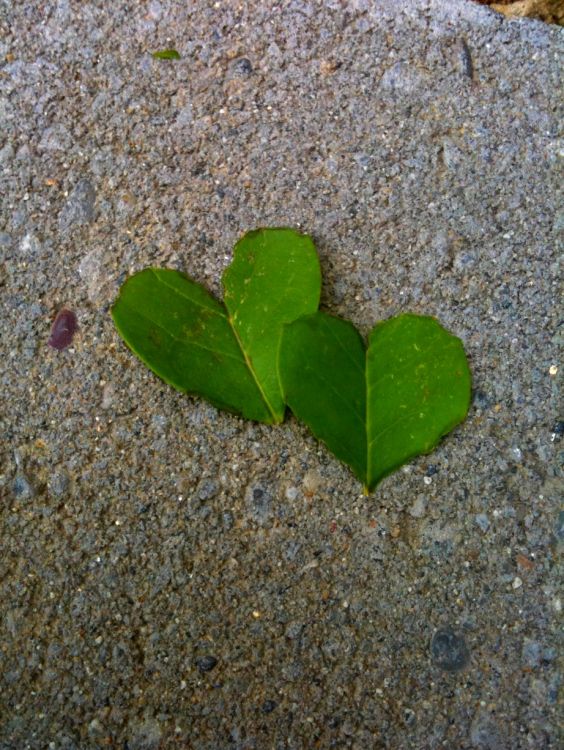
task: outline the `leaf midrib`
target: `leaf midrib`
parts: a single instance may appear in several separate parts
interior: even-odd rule
[[[265,393],[253,367],[250,359],[243,347],[240,338],[230,315],[227,315],[227,320],[234,335],[245,362],[264,402],[274,421],[274,423],[279,424],[282,420],[276,413]]]
[[[367,368],[368,346],[363,340],[365,352],[365,359],[364,370],[362,374],[364,378],[366,391],[365,394],[365,413],[363,421],[358,414],[353,409],[353,414],[363,423],[365,432],[366,452],[366,474],[364,484],[364,488],[365,494],[368,494],[370,470],[370,454],[368,448],[368,436],[369,432],[368,415],[368,387]],[[355,367],[360,370],[357,362],[351,354],[349,350],[343,343],[331,326],[327,324],[326,320],[322,318],[323,323],[326,331],[328,331]],[[339,393],[332,388],[337,395],[342,398]],[[318,374],[319,377],[326,382],[327,381]]]
[[[227,318],[228,316],[220,309],[214,308],[216,307],[206,305],[199,301],[183,293],[176,287],[168,283],[159,275],[155,269],[151,268],[150,270],[158,282],[168,289],[172,290],[175,294],[183,299],[187,299],[193,304],[221,317]],[[210,295],[211,299],[218,304],[222,305]],[[197,284],[197,282],[193,282],[191,283]]]
[[[365,493],[369,492],[372,469],[371,455],[372,453],[371,448],[375,442],[390,430],[408,418],[411,417],[422,409],[421,405],[401,415],[393,420],[370,439],[371,427],[369,403],[369,397],[373,392],[381,383],[392,375],[392,373],[385,373],[369,385],[368,376],[368,359],[370,344],[370,338],[365,350],[365,369],[366,403],[365,405],[366,415],[365,423],[366,427],[366,465],[367,469],[366,474],[366,482],[364,488]],[[424,362],[429,360],[426,356],[431,349],[431,346],[427,346],[420,356],[416,356],[404,363],[401,367],[394,370],[393,376],[395,376],[400,372],[413,366],[414,361]],[[456,347],[456,341],[448,341],[445,345],[438,350],[438,354],[442,354],[452,348]],[[436,340],[440,338],[438,334],[433,337],[432,341]],[[437,351],[432,355],[437,357]]]

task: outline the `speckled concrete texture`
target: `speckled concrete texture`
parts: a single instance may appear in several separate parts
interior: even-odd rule
[[[558,554],[562,539],[558,451],[564,425],[558,412],[559,254],[563,232],[557,130],[562,119],[562,30],[533,21],[510,22],[481,6],[455,0],[283,2],[37,2],[2,0],[0,4],[0,114],[2,311],[0,537],[0,748],[4,750],[169,750],[301,750],[305,748],[537,750],[558,747]],[[375,321],[403,310],[435,315],[465,342],[475,381],[470,417],[429,456],[417,459],[365,498],[357,481],[291,417],[281,428],[248,423],[169,389],[128,352],[113,328],[108,309],[127,275],[150,264],[183,269],[216,293],[236,239],[249,228],[297,226],[315,238],[324,272],[323,308],[351,319],[365,334]],[[58,352],[47,346],[52,320],[65,306],[76,314],[79,328],[70,347]],[[180,61],[153,60],[149,52],[171,46],[181,53]]]

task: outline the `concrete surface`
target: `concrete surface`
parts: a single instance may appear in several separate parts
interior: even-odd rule
[[[454,0],[315,2],[4,2],[0,3],[0,113],[2,300],[2,441],[0,593],[0,746],[2,750],[119,748],[125,750],[192,748],[199,750],[337,748],[539,749],[558,746],[557,620],[561,611],[557,562],[563,522],[558,513],[560,417],[557,404],[559,295],[558,259],[563,228],[557,134],[561,115],[562,30],[532,21],[509,22],[483,7]],[[365,498],[353,476],[291,418],[279,429],[244,422],[167,388],[130,355],[112,327],[108,309],[127,273],[152,264],[184,269],[216,292],[236,238],[261,224],[298,226],[315,237],[324,270],[323,306],[367,331],[376,320],[404,310],[432,314],[465,340],[476,389],[470,416],[432,455],[415,461]],[[75,311],[80,328],[71,347],[58,353],[46,345],[52,321],[63,306]],[[151,50],[178,48],[181,61],[153,60]]]

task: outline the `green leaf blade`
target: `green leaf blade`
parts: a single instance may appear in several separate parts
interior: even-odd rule
[[[318,257],[312,239],[289,228],[255,230],[247,233],[235,246],[232,264],[227,268],[223,276],[224,300],[234,330],[276,423],[283,420],[286,407],[278,375],[277,360],[283,326],[301,316],[315,312],[318,308],[321,286],[321,274]]]
[[[365,347],[358,331],[349,322],[319,312],[293,322],[285,328],[280,349],[279,368],[286,400],[293,413],[310,428],[314,435],[320,440],[341,460],[347,463],[362,482],[366,481],[366,442],[365,419],[366,406],[365,395]]]
[[[181,56],[176,49],[164,49],[162,50],[155,51],[151,53],[151,54],[154,59],[173,60],[180,60]]]
[[[267,423],[280,423],[284,418],[285,406],[277,371],[278,350],[283,324],[318,307],[321,281],[319,262],[311,239],[292,230],[264,229],[246,234],[236,246],[232,265],[223,276],[229,310],[215,299],[201,286],[179,272],[163,269],[146,269],[126,281],[111,312],[119,333],[133,352],[161,378],[181,391],[202,396],[218,407],[238,413],[247,418]]]
[[[417,455],[431,451],[442,437],[465,418],[469,407],[471,383],[470,373],[461,340],[446,331],[434,318],[414,315],[401,315],[374,326],[367,350],[358,332],[349,322],[317,312],[285,327],[278,364],[288,406],[335,455],[349,465],[368,491],[372,491],[383,478]]]
[[[272,417],[248,368],[230,324],[224,307],[195,282],[177,271],[162,269],[146,269],[126,280],[112,309],[112,316],[119,333],[131,349],[155,374],[180,391],[201,395],[219,408],[238,413],[249,419],[271,423]]]
[[[470,404],[471,378],[462,342],[443,328],[433,317],[404,314],[376,325],[370,334],[367,355],[367,389],[369,394],[367,412],[368,461],[367,485],[371,490],[386,476],[414,457],[431,451],[443,437],[465,418]]]

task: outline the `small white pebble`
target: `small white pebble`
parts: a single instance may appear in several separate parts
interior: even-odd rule
[[[424,476],[423,480],[426,485],[430,485],[432,482],[432,478],[428,476]]]
[[[512,583],[513,590],[514,589],[519,589],[523,584],[523,582],[521,578],[519,577],[515,577]]]
[[[298,492],[297,488],[293,487],[288,487],[285,492],[285,496],[287,500],[293,501],[297,498]]]
[[[556,365],[551,365],[549,369],[549,373],[551,376],[555,376],[558,372],[558,366]]]

